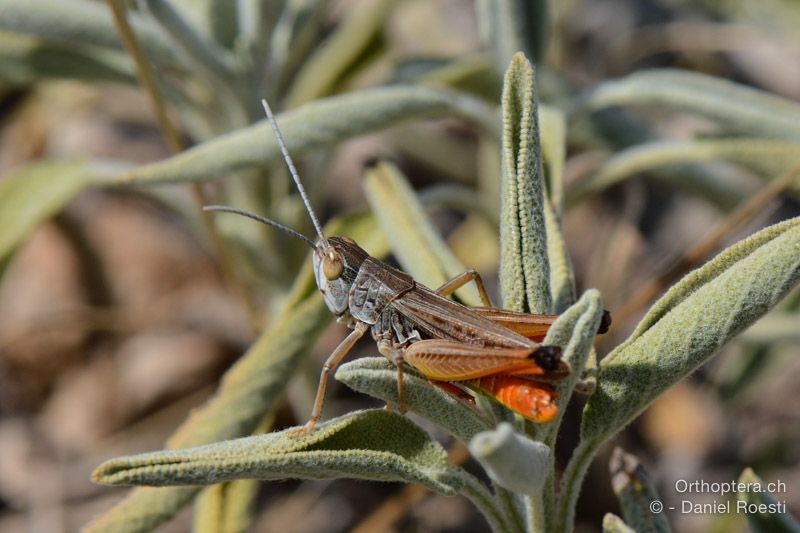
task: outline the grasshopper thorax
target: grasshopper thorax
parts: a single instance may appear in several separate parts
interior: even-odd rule
[[[341,316],[348,310],[350,290],[355,281],[362,264],[369,255],[354,241],[346,237],[329,237],[316,245],[313,257],[313,264],[316,282],[328,308],[337,316]]]

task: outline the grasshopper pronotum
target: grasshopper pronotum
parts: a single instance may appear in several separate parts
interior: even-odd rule
[[[540,344],[555,317],[502,310],[492,307],[480,276],[474,269],[461,274],[434,291],[416,282],[408,275],[369,255],[354,241],[345,237],[326,237],[312,208],[269,105],[262,101],[282,153],[319,238],[317,243],[292,229],[263,217],[225,206],[208,206],[203,209],[236,213],[278,228],[306,242],[313,250],[313,264],[316,282],[327,306],[339,321],[353,330],[338,346],[324,363],[311,418],[297,433],[307,433],[313,430],[321,415],[328,379],[360,337],[370,330],[380,352],[397,366],[399,406],[403,406],[403,364],[409,364],[432,381],[452,391],[464,387],[489,395],[510,409],[534,421],[547,422],[557,414],[556,393],[547,383],[559,382],[570,373],[569,365],[561,359],[561,348]],[[485,307],[467,307],[446,297],[470,281],[475,283]],[[599,332],[604,332],[608,325],[607,314]]]

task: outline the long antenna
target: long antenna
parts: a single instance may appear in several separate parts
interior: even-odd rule
[[[316,248],[316,244],[307,237],[292,229],[284,225],[267,218],[242,210],[226,206],[216,205],[209,205],[202,208],[205,211],[216,211],[234,213],[260,222],[277,228],[306,242],[312,249]]]
[[[262,99],[262,104],[268,119],[274,132],[283,156],[292,177],[295,183],[318,235],[323,242],[327,242],[322,230],[321,225],[315,215],[305,190],[300,179],[299,175],[289,154],[282,135],[271,109],[266,99]]]

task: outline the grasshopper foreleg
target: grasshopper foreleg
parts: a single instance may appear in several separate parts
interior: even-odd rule
[[[439,287],[436,291],[440,296],[448,296],[471,281],[474,281],[479,293],[483,305],[490,308],[492,305],[487,293],[482,279],[479,273],[475,269],[470,269],[458,275]]]
[[[321,373],[317,392],[311,416],[307,423],[302,427],[292,431],[290,436],[301,436],[310,433],[315,427],[321,416],[322,410],[324,403],[328,380],[330,375],[338,366],[346,356],[355,344],[369,328],[367,324],[359,322],[356,325],[354,330],[341,342],[324,363]]]

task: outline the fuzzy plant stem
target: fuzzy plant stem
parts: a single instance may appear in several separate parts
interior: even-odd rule
[[[510,517],[505,514],[498,504],[498,502],[490,492],[480,481],[470,474],[462,470],[460,473],[460,477],[463,483],[461,490],[461,494],[468,498],[478,509],[487,521],[494,532],[499,533],[507,532],[512,533],[523,533],[524,529],[520,526],[518,522],[513,522]]]
[[[541,490],[536,494],[525,498],[526,510],[526,528],[528,532],[534,533],[545,532],[546,530],[546,522],[545,518],[543,494]]]
[[[585,476],[599,446],[597,443],[583,441],[575,450],[565,470],[561,485],[561,489],[559,497],[555,531],[566,533],[573,531],[576,505]]]

